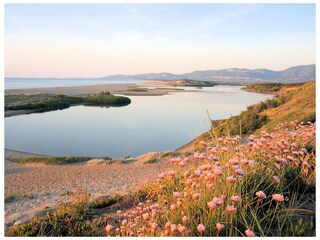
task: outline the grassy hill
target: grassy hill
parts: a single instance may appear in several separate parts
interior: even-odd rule
[[[256,133],[262,131],[267,131],[272,130],[278,124],[282,122],[289,122],[295,120],[299,122],[309,122],[307,121],[315,122],[315,82],[307,82],[309,83],[293,84],[258,84],[247,86],[245,90],[266,93],[271,93],[276,95],[273,99],[269,99],[263,102],[249,106],[246,111],[241,112],[241,114],[237,116],[233,116],[220,122],[220,123],[216,128],[216,132],[219,136],[238,135],[246,135]],[[208,138],[209,134],[204,134],[203,137]]]

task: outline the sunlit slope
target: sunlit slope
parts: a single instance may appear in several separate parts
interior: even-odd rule
[[[221,121],[215,132],[219,135],[236,135],[240,134],[243,135],[255,133],[264,130],[272,130],[278,123],[287,121],[288,122],[292,121],[305,122],[310,121],[315,123],[315,99],[316,95],[315,90],[315,82],[309,82],[307,83],[282,85],[276,88],[271,84],[264,84],[256,86],[249,86],[247,90],[252,90],[262,92],[270,92],[276,95],[273,99],[269,99],[265,101],[248,107],[246,111],[243,111],[240,115],[231,117],[229,119]],[[208,138],[208,133],[203,136]]]

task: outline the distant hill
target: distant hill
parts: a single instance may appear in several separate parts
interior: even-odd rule
[[[153,80],[168,80],[189,79],[203,81],[213,81],[217,83],[266,83],[271,82],[292,83],[310,81],[314,81],[316,76],[315,71],[315,63],[310,65],[302,65],[289,68],[282,71],[274,71],[266,69],[250,69],[234,68],[218,70],[212,70],[196,71],[189,73],[182,74],[164,73],[152,73],[133,75],[116,75],[104,77],[104,78],[109,79],[130,79]]]

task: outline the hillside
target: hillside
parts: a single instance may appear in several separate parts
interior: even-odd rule
[[[109,79],[131,79],[154,80],[168,80],[187,79],[207,81],[212,81],[216,83],[231,84],[235,84],[262,83],[271,82],[292,83],[310,81],[314,81],[316,76],[315,71],[315,63],[310,65],[302,65],[293,67],[280,71],[276,71],[265,69],[252,69],[234,68],[218,70],[212,70],[196,71],[189,73],[182,74],[164,73],[152,73],[133,75],[116,75],[104,77],[104,78]]]
[[[263,102],[249,106],[246,111],[244,111],[238,116],[234,116],[220,122],[220,124],[216,128],[217,134],[226,136],[229,135],[246,135],[263,131],[270,131],[278,124],[282,122],[290,122],[293,120],[300,122],[309,122],[307,121],[315,122],[315,82],[308,82],[310,83],[296,84],[288,84],[284,85],[278,84],[264,84],[248,86],[245,90],[255,90],[259,92],[272,93],[276,95],[273,99],[269,99]],[[241,134],[240,131],[240,121],[241,123]],[[207,133],[204,137],[208,137]]]

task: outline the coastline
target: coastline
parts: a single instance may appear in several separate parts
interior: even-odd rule
[[[171,85],[164,81],[147,81],[142,84],[137,83],[113,84],[98,84],[79,86],[55,87],[36,88],[20,89],[5,89],[5,95],[24,94],[28,95],[45,94],[61,94],[69,96],[82,96],[86,95],[97,94],[101,92],[109,92],[114,95],[135,96],[161,96],[169,94],[173,92],[187,92],[192,90],[184,90],[166,89],[156,88],[159,87],[171,87]],[[22,110],[12,111],[4,111],[4,117],[8,117],[20,115],[33,113],[39,110]],[[156,87],[153,89],[144,89],[144,91],[133,91],[142,87]]]
[[[85,95],[94,94],[104,91],[108,91],[112,94],[130,94],[134,95],[143,96],[164,95],[170,92],[179,92],[182,90],[166,89],[156,89],[163,87],[173,87],[170,81],[164,80],[147,80],[142,83],[131,83],[109,84],[97,84],[78,86],[51,87],[37,88],[12,89],[5,89],[5,95],[12,94],[25,94],[29,95],[34,94],[63,94],[69,96]],[[127,89],[134,88],[142,88],[144,87],[155,87],[155,89],[146,89],[149,91],[141,91],[135,92]]]
[[[118,194],[123,195],[129,193],[133,190],[154,179],[162,172],[170,168],[170,157],[166,157],[151,164],[144,164],[145,162],[153,159],[156,154],[164,154],[162,153],[149,153],[136,157],[137,161],[127,164],[122,164],[121,161],[110,164],[102,164],[90,165],[86,163],[82,163],[63,165],[28,164],[22,165],[9,160],[14,158],[37,157],[47,157],[46,155],[31,153],[9,149],[5,149],[5,197],[9,197],[12,195],[31,195],[33,198],[24,198],[15,200],[11,202],[5,202],[5,223],[8,227],[19,221],[23,222],[29,220],[35,215],[43,213],[47,207],[53,208],[59,204],[68,201],[72,201],[74,195],[64,194],[66,192],[73,192],[79,189],[84,189],[90,193],[91,197],[110,196]],[[157,81],[155,86],[154,80],[143,84],[115,84],[93,85],[74,87],[61,87],[34,89],[24,89],[6,90],[6,94],[22,93],[29,94],[43,93],[62,94],[67,94],[71,96],[97,93],[103,91],[109,91],[114,94],[124,94],[128,88],[133,88],[150,86],[155,87],[173,87],[165,82]],[[194,150],[195,139],[188,143],[172,151],[172,152],[181,156],[187,156],[187,153]],[[171,90],[159,90],[152,92],[133,92],[134,95],[147,96],[153,96],[156,94],[170,94]],[[33,111],[20,111],[17,114],[10,112],[6,117],[11,116],[30,113]],[[222,120],[214,120],[213,125],[217,124]],[[126,172],[125,177],[122,172]]]

